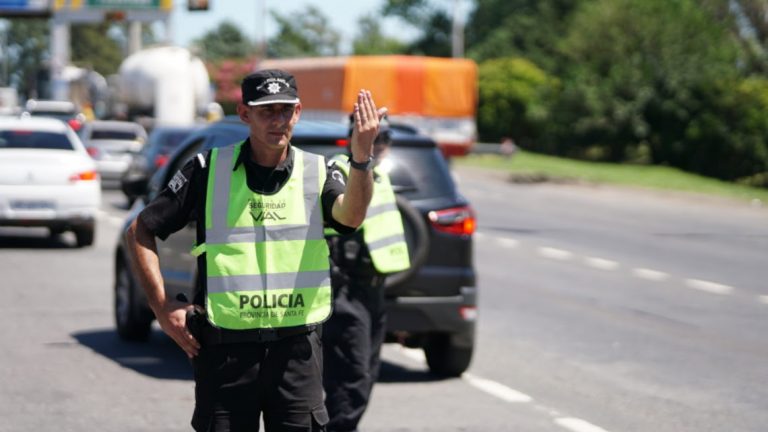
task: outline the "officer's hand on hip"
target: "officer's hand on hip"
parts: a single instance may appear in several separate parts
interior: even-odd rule
[[[387,108],[377,109],[374,101],[371,92],[367,90],[361,90],[358,94],[357,101],[354,106],[353,116],[354,120],[353,130],[351,140],[351,149],[353,159],[357,162],[366,162],[373,154],[373,144],[378,133],[379,129],[379,122],[386,112]]]
[[[160,311],[156,312],[156,317],[163,331],[171,337],[185,352],[189,358],[197,356],[201,345],[189,331],[186,325],[187,312],[193,308],[193,305],[173,300],[169,300]]]

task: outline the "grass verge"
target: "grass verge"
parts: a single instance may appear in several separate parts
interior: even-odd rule
[[[521,151],[518,151],[512,158],[491,154],[474,154],[456,159],[452,162],[458,165],[506,171],[515,177],[528,178],[537,180],[578,181],[639,187],[672,191],[681,191],[720,196],[748,201],[759,200],[764,204],[768,204],[768,189],[757,188],[740,185],[685,172],[678,169],[667,167],[590,162],[567,159]]]

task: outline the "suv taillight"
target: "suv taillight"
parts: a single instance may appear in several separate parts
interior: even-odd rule
[[[168,155],[164,155],[160,154],[162,155],[157,155],[154,160],[155,169],[156,168],[160,168],[164,166],[168,161],[169,160],[169,156]]]
[[[470,235],[474,233],[476,228],[476,221],[474,211],[468,206],[464,206],[428,212],[428,217],[433,227],[442,232],[457,235]]]

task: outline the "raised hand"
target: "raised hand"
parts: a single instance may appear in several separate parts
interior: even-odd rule
[[[386,108],[377,109],[374,101],[371,92],[367,90],[361,90],[358,94],[357,101],[354,105],[353,117],[354,121],[351,143],[352,158],[357,162],[366,162],[373,154],[373,144],[375,139],[378,134],[380,121],[388,109]]]

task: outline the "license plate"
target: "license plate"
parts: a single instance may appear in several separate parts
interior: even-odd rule
[[[54,209],[55,207],[53,201],[37,200],[17,200],[11,202],[11,208],[18,210],[33,210]]]

